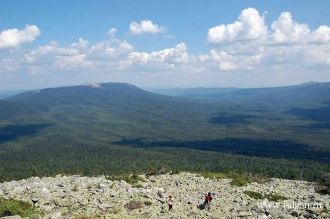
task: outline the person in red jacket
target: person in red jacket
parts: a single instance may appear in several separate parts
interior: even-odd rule
[[[212,200],[213,199],[212,194],[211,192],[208,192],[208,194],[205,194],[205,198],[203,203],[198,205],[197,204],[197,208],[199,208],[201,210],[205,209],[206,207],[209,211],[210,209],[210,203]]]
[[[206,207],[209,211],[210,209],[210,202],[211,202],[213,198],[211,192],[207,192],[209,193],[205,195],[205,199],[203,205],[204,210]]]

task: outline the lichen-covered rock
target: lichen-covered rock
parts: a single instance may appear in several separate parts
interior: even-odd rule
[[[316,193],[313,184],[308,182],[277,179],[272,179],[264,184],[258,183],[252,183],[242,187],[230,186],[230,179],[207,179],[197,174],[181,173],[179,174],[165,174],[153,176],[141,176],[142,182],[132,185],[124,181],[113,181],[104,176],[94,177],[66,176],[46,177],[42,178],[34,177],[24,180],[7,182],[0,184],[0,198],[21,200],[32,204],[38,209],[44,213],[43,218],[72,218],[79,215],[88,216],[96,216],[104,218],[233,218],[329,218],[329,208],[330,196]],[[210,210],[201,210],[196,207],[202,203],[206,192],[212,192],[214,196],[210,206]],[[174,197],[174,211],[168,211],[167,201],[170,194]],[[260,194],[261,199],[254,199],[257,197],[250,197],[246,191],[251,191]],[[135,205],[134,209],[128,207]]]

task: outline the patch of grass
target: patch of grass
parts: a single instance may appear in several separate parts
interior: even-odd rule
[[[259,199],[266,199],[266,198],[270,201],[279,202],[277,201],[287,200],[287,198],[283,196],[276,194],[269,194],[263,195],[260,193],[252,191],[244,191],[245,194],[252,198],[256,200]]]
[[[241,187],[242,186],[246,186],[247,184],[252,182],[248,176],[244,175],[235,174],[230,176],[232,179],[233,180],[229,183],[232,185]]]
[[[245,173],[241,173],[231,172],[227,174],[229,179],[230,177],[232,180],[230,184],[236,186],[245,186],[250,183],[255,182],[260,183],[264,183],[269,182],[270,178],[267,177],[262,175],[254,174],[254,175],[250,173],[249,174]]]
[[[227,173],[215,172],[201,172],[203,173],[199,173],[205,178],[214,179],[232,179],[231,183],[229,184],[236,186],[244,186],[248,184],[249,183],[254,182],[258,180],[259,181],[257,177],[243,173],[243,174],[231,172]]]
[[[257,200],[258,199],[263,199],[264,197],[261,193],[250,191],[244,191],[245,194],[252,198]]]
[[[136,184],[131,185],[135,188],[143,188],[143,185],[142,185],[138,183]]]
[[[227,174],[216,172],[202,172],[201,174],[204,178],[215,179],[224,179],[229,178]]]
[[[137,209],[143,208],[144,207],[144,203],[141,201],[130,201],[130,202],[125,205],[125,206],[127,209],[127,210],[131,211]]]
[[[271,178],[269,178],[269,177],[257,174],[252,175],[251,173],[248,177],[249,178],[251,182],[256,182],[260,184],[270,182]]]
[[[155,176],[168,173],[169,172],[170,172],[167,168],[163,167],[162,167],[158,169],[153,169],[149,170],[146,174],[147,177],[151,176]],[[180,172],[177,170],[174,171],[178,173]],[[176,173],[173,173],[173,170],[172,173],[174,174]]]
[[[152,204],[152,202],[148,200],[146,201],[144,201],[144,205],[147,206],[153,205]]]
[[[139,185],[138,183],[141,182],[145,182],[145,180],[141,177],[135,174],[131,175],[119,175],[106,177],[108,178],[106,179],[118,181],[123,180],[135,187]]]
[[[132,175],[128,177],[127,180],[125,180],[127,183],[132,184],[130,185],[137,184],[139,182],[145,182],[145,180],[141,177],[137,175]]]
[[[276,194],[270,194],[265,196],[268,200],[276,202],[284,200],[287,200],[287,198],[283,196]]]
[[[83,215],[78,215],[80,216],[76,216],[72,219],[94,219],[99,218],[97,216]]]
[[[41,213],[30,204],[25,202],[11,199],[0,199],[0,217],[11,216],[18,215],[22,217],[29,217],[35,214],[39,214]]]

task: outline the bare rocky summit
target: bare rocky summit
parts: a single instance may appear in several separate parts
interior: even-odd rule
[[[330,218],[330,196],[316,193],[313,184],[308,182],[278,179],[271,179],[264,183],[253,183],[240,187],[234,186],[230,184],[231,179],[209,179],[197,174],[185,173],[175,174],[166,174],[150,176],[140,175],[139,182],[132,185],[122,180],[118,181],[112,180],[105,176],[94,177],[68,176],[45,177],[43,178],[35,177],[18,181],[5,182],[0,184],[0,198],[21,200],[32,204],[43,213],[42,218],[79,218],[83,216],[93,218],[218,218]],[[214,194],[210,210],[201,210],[196,207],[203,202],[204,194],[210,191]],[[167,200],[169,193],[174,195],[174,210],[170,213],[167,208]],[[38,218],[37,214],[34,218]]]

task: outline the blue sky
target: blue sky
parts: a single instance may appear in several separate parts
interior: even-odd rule
[[[298,0],[284,1],[251,1],[247,0],[215,1],[208,0],[198,1],[82,1],[62,1],[58,0],[40,1],[31,1],[1,0],[0,7],[0,60],[0,90],[24,88],[32,88],[82,83],[88,81],[125,81],[145,87],[184,87],[207,86],[232,86],[251,87],[293,84],[311,80],[318,81],[329,81],[330,57],[329,50],[330,2],[326,0],[310,1]],[[80,38],[89,45],[78,48],[72,45],[78,42]],[[108,32],[111,28],[115,28],[115,37],[110,40]],[[138,25],[135,34],[130,27],[133,21]],[[3,34],[16,28],[13,35]],[[32,34],[23,39],[21,33]],[[273,25],[282,16],[281,24]],[[260,52],[252,54],[253,50]],[[302,60],[299,55],[305,56]],[[13,44],[11,39],[16,39]],[[107,66],[108,61],[112,64]],[[30,25],[30,29],[25,28]]]

